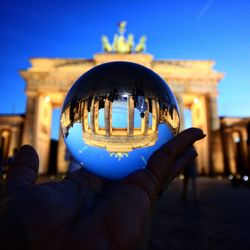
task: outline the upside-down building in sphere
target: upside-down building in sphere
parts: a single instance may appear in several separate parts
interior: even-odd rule
[[[74,105],[68,105],[62,112],[61,121],[62,133],[67,138],[70,129],[76,121],[82,124],[82,137],[85,143],[88,145],[101,148],[105,148],[108,152],[117,153],[128,153],[134,149],[152,146],[155,144],[158,138],[158,125],[161,123],[166,123],[175,135],[178,132],[179,124],[180,123],[178,114],[176,108],[168,109],[160,109],[159,101],[153,98],[145,98],[139,95],[139,98],[143,98],[142,102],[145,109],[143,111],[140,118],[141,122],[140,127],[135,127],[135,109],[138,105],[136,100],[137,98],[131,95],[124,95],[118,101],[111,100],[107,97],[103,96],[96,98],[90,97],[74,102]],[[112,107],[115,104],[123,108],[126,114],[126,122],[125,120],[126,127],[113,127],[112,116]],[[103,120],[103,125],[100,126],[101,120]]]
[[[102,36],[102,41],[104,52],[94,54],[92,59],[40,58],[30,58],[31,68],[19,71],[26,83],[27,107],[25,115],[0,115],[0,144],[5,158],[11,155],[14,148],[24,144],[30,144],[36,148],[40,156],[40,173],[48,173],[50,153],[52,110],[62,106],[66,93],[78,77],[95,66],[104,63],[114,61],[127,61],[141,64],[153,70],[165,80],[173,91],[179,103],[181,114],[181,129],[185,128],[184,113],[185,109],[191,111],[192,126],[202,128],[207,135],[206,139],[196,143],[196,147],[198,151],[198,169],[200,174],[228,174],[249,171],[249,130],[250,118],[235,119],[231,118],[219,118],[217,109],[218,83],[223,78],[223,74],[214,70],[215,62],[210,60],[155,60],[151,54],[145,53],[146,37],[142,36],[134,47],[134,38],[131,34],[125,37],[125,29],[126,23],[122,22],[112,44],[106,36]],[[112,127],[111,103],[107,100],[92,101],[88,112],[87,107],[87,100],[81,100],[78,106],[79,110],[70,116],[70,108],[66,109],[61,119],[62,131],[65,135],[72,122],[80,120],[83,125],[83,138],[90,145],[104,147],[111,152],[127,152],[135,148],[141,147],[152,144],[157,137],[157,130],[158,124],[162,119],[171,120],[166,117],[170,114],[160,114],[156,100],[150,100],[151,114],[146,113],[140,128],[134,128],[133,113],[134,102],[132,98],[127,98],[126,103],[128,110],[128,120],[126,128],[118,129]],[[65,160],[65,145],[61,134],[58,142],[57,165],[57,172],[66,172],[68,164]],[[105,121],[104,127],[100,127],[98,121],[98,111],[101,104],[104,111]],[[115,135],[119,135],[120,141],[124,140],[125,136],[127,143],[118,143],[111,138]],[[138,136],[142,140],[136,140],[131,135],[127,141],[127,137],[132,134]],[[149,115],[151,115],[151,122],[149,127]]]

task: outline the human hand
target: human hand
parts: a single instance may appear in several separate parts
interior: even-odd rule
[[[38,157],[34,149],[28,145],[21,147],[14,160],[2,197],[0,217],[0,240],[2,249],[33,249],[37,250],[50,249],[89,249],[93,250],[106,249],[112,250],[117,249],[145,249],[148,242],[152,215],[157,198],[174,177],[180,173],[184,168],[197,154],[191,146],[195,141],[206,137],[200,129],[191,128],[182,132],[164,145],[151,156],[145,169],[137,171],[117,182],[109,181],[80,169],[67,175],[63,181],[35,184],[37,176],[39,162]]]

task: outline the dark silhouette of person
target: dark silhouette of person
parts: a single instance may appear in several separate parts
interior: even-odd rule
[[[191,187],[192,193],[191,191],[192,197],[192,201],[196,202],[197,204],[199,201],[199,200],[197,192],[197,185],[196,181],[197,177],[197,164],[195,159],[191,160],[184,169],[183,173],[184,177],[183,182],[183,186],[182,199],[185,201],[187,201],[189,196],[189,187],[191,183]]]
[[[81,169],[67,174],[63,181],[35,184],[37,178],[39,159],[35,150],[30,146],[26,145],[22,146],[16,155],[1,195],[0,220],[0,245],[2,250],[10,249],[27,250],[31,249],[38,250],[64,250],[68,249],[72,250],[85,249],[97,250],[101,249],[116,250],[135,250],[146,249],[149,238],[150,228],[152,216],[157,199],[176,175],[178,175],[189,162],[197,156],[196,151],[190,146],[196,141],[206,137],[200,129],[191,128],[182,132],[152,154],[148,161],[146,169],[139,170],[118,181],[109,181]]]

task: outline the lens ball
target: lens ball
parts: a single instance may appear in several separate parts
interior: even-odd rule
[[[180,124],[178,104],[174,95],[168,85],[161,77],[151,70],[141,65],[129,62],[110,62],[95,67],[90,70],[81,76],[73,85],[66,96],[62,110],[60,123],[63,136],[68,149],[76,160],[88,171],[108,179],[115,180],[120,179],[137,170],[145,168],[148,160],[152,153],[178,133]]]

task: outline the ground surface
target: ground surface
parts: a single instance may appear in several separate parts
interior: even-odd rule
[[[222,180],[207,178],[198,178],[198,185],[200,196],[200,203],[196,204],[189,202],[185,202],[180,199],[182,184],[180,180],[175,180],[164,194],[158,203],[155,215],[153,219],[151,236],[149,249],[152,250],[198,249],[215,250],[224,249],[228,250],[232,249],[237,250],[237,249],[244,250],[250,249],[250,189],[245,186],[232,187],[227,180]]]
[[[197,179],[197,184],[199,191],[200,203],[186,202],[181,199],[182,182],[178,179],[174,180],[158,202],[152,223],[151,235],[148,250],[232,250],[250,250],[250,187],[242,185],[235,187],[231,186],[228,180],[221,180],[214,178],[206,178],[202,177]],[[52,178],[44,177],[39,177],[38,182],[50,181]]]

